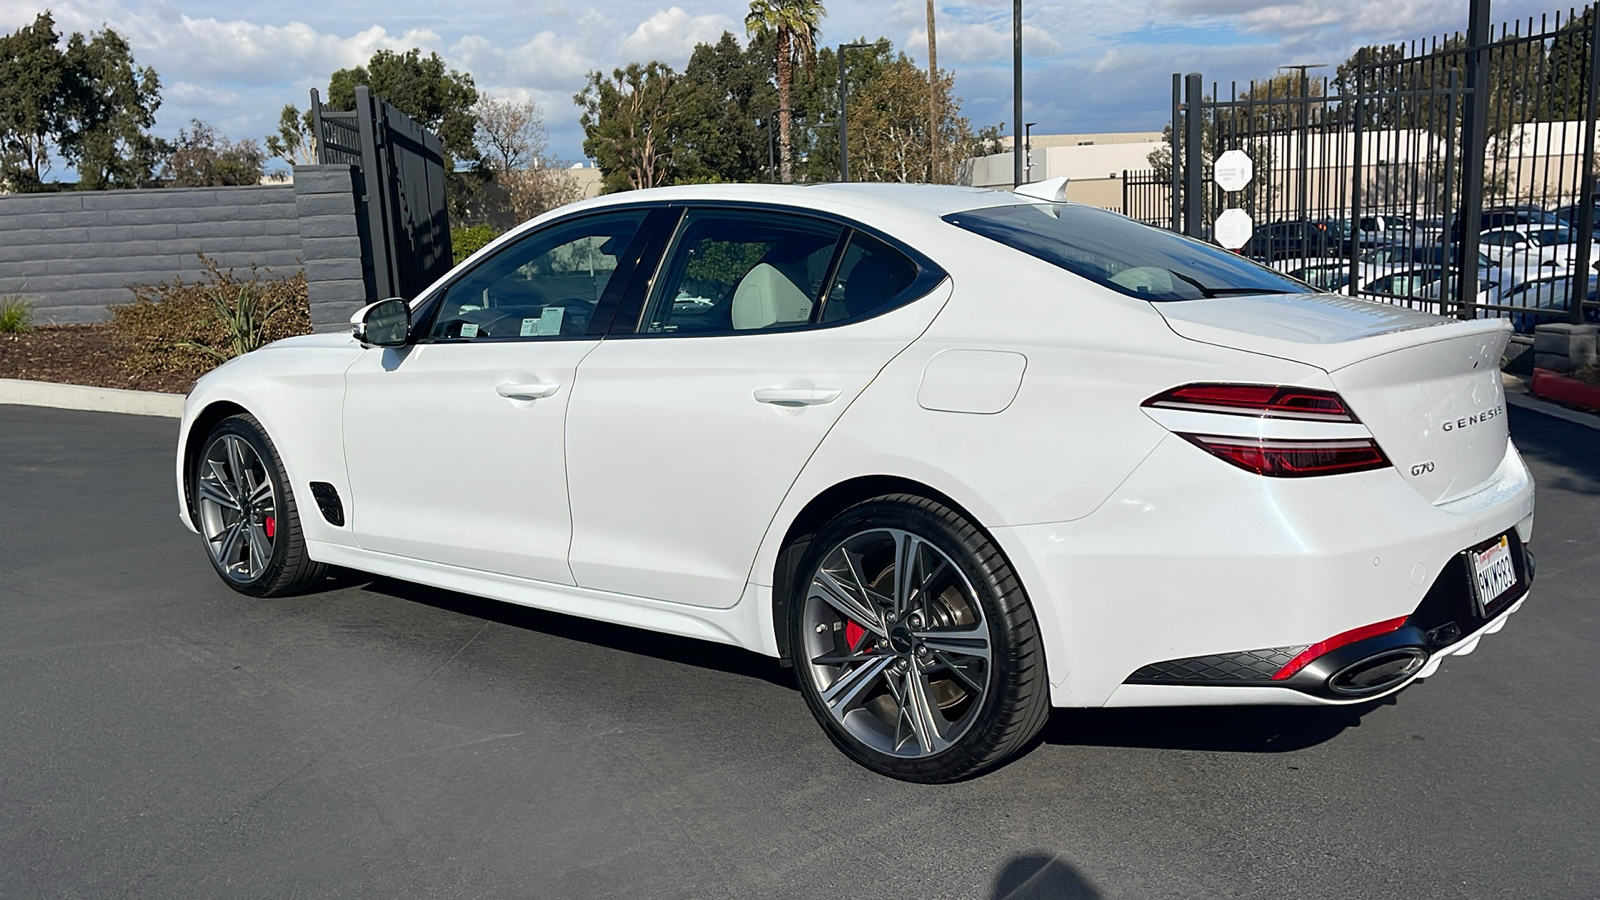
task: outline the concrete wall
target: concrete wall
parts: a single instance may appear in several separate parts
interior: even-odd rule
[[[336,327],[368,297],[362,264],[363,227],[356,216],[354,170],[347,166],[297,167],[294,184],[206,188],[68,192],[49,194],[0,195],[0,296],[19,295],[33,303],[37,323],[83,323],[109,320],[108,305],[133,301],[132,287],[177,279],[197,280],[204,272],[199,253],[242,272],[255,264],[266,275],[291,275],[303,265],[308,279],[314,326]]]

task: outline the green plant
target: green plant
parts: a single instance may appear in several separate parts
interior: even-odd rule
[[[222,324],[224,333],[224,346],[220,349],[195,341],[179,341],[178,346],[207,354],[222,362],[255,350],[269,342],[266,336],[265,323],[285,305],[287,298],[277,300],[263,311],[263,293],[256,285],[246,284],[238,287],[237,296],[230,300],[232,290],[222,285],[217,285],[208,292],[212,300],[217,321]]]
[[[302,271],[285,278],[271,278],[252,267],[247,278],[221,268],[215,261],[201,255],[206,270],[201,280],[187,283],[180,278],[154,285],[133,286],[135,302],[111,306],[113,333],[123,352],[122,365],[130,374],[177,373],[201,375],[221,362],[281,338],[311,331],[305,279]]]
[[[32,304],[19,296],[0,297],[0,333],[9,334],[21,334],[32,330],[33,314]]]
[[[495,229],[487,225],[476,225],[469,227],[455,228],[451,230],[451,244],[454,264],[458,265],[473,253],[492,242],[498,235]]]

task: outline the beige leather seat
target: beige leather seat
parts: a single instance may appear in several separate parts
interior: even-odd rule
[[[741,281],[734,294],[731,305],[732,327],[736,330],[752,330],[785,325],[800,324],[809,321],[813,304],[807,293],[776,268],[768,263],[759,263]]]

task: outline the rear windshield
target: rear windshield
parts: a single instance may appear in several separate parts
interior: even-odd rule
[[[1315,292],[1312,287],[1215,246],[1145,225],[1110,211],[1074,204],[1026,204],[974,210],[944,216],[947,222],[1033,256],[1123,294],[1151,301],[1178,301],[1233,295]]]

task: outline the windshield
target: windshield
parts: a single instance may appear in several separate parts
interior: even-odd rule
[[[1070,204],[1029,204],[974,210],[944,216],[946,222],[1030,255],[1123,294],[1151,301],[1177,301],[1245,294],[1312,293],[1314,288],[1218,247],[1146,225],[1107,210]]]

